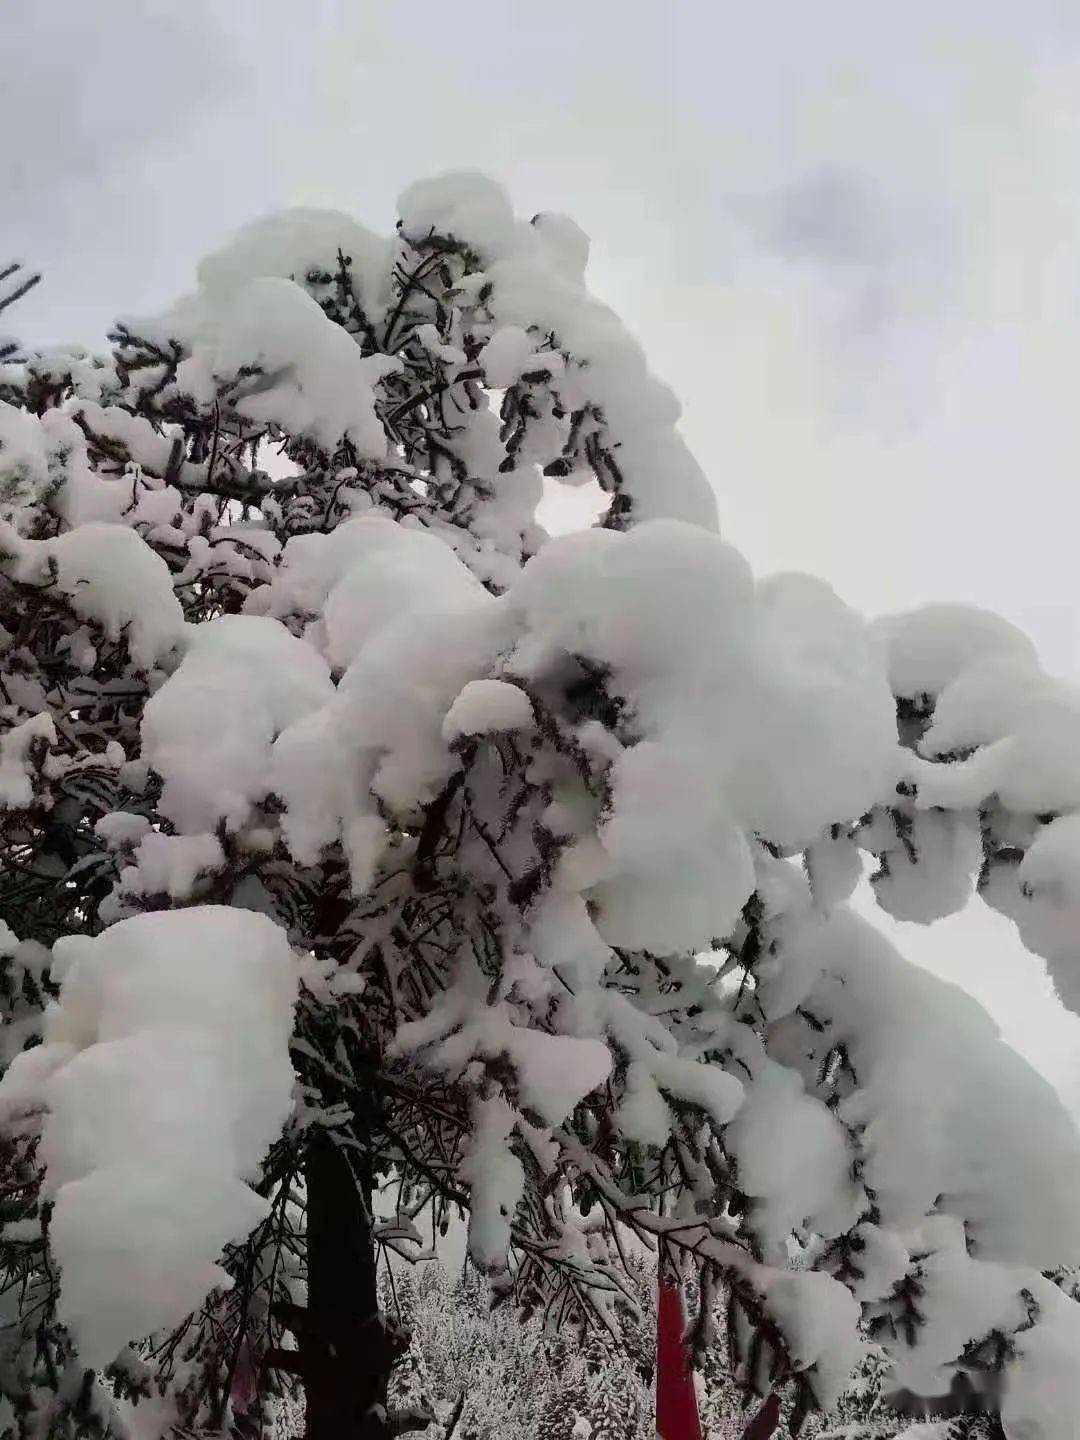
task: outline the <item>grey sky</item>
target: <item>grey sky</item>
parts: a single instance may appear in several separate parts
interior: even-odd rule
[[[114,314],[158,308],[188,286],[197,258],[253,214],[294,202],[335,205],[388,229],[397,190],[420,174],[470,165],[505,180],[523,211],[566,209],[593,235],[592,283],[625,317],[686,404],[685,432],[718,489],[723,529],[759,569],[811,569],[868,612],[945,598],[986,604],[1032,633],[1049,668],[1080,678],[1076,567],[1080,465],[1080,193],[1080,11],[1073,0],[909,0],[904,6],[853,0],[768,0],[751,7],[725,0],[567,0],[389,4],[349,0],[106,0],[0,1],[6,142],[0,155],[0,257],[16,254],[46,270],[48,282],[23,303],[17,322],[27,339],[98,339]],[[1043,977],[1004,924],[981,908],[928,934],[902,926],[905,948],[980,994],[1024,1047],[1080,1101],[1080,1027],[1042,999]]]

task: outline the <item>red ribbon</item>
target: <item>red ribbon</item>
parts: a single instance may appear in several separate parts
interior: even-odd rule
[[[656,1429],[659,1440],[702,1440],[702,1435],[689,1350],[685,1337],[685,1319],[680,1287],[660,1278],[658,1294],[656,1397]]]
[[[702,1436],[690,1352],[685,1335],[685,1318],[680,1285],[661,1276],[658,1291],[656,1397],[656,1429],[658,1440],[702,1440]],[[742,1440],[770,1440],[781,1420],[781,1404],[776,1394],[769,1394],[743,1432]]]

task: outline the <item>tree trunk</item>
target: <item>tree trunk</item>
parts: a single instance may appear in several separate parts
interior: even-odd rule
[[[378,1064],[375,1051],[353,1037],[345,1037],[355,1088],[347,1097],[321,1066],[309,1078],[327,1109],[349,1103],[352,1121],[341,1129],[340,1138],[350,1142],[347,1153],[327,1130],[317,1124],[309,1131],[305,1161],[307,1308],[292,1307],[286,1323],[298,1339],[299,1354],[292,1353],[305,1389],[305,1440],[387,1440],[391,1433],[386,1414],[387,1391],[393,1367],[408,1342],[380,1313],[377,1290],[376,1249],[372,1228],[374,1169],[371,1146],[378,1127]],[[316,931],[322,937],[335,936],[348,908],[348,897],[324,889],[317,906]],[[328,1055],[334,1055],[341,1035],[331,1024],[328,1032],[312,1034],[309,1039]]]
[[[316,1127],[310,1138],[306,1165],[308,1305],[296,1320],[300,1366],[306,1393],[306,1440],[387,1440],[386,1401],[390,1373],[402,1346],[393,1328],[385,1325],[379,1311],[376,1283],[376,1258],[371,1225],[372,1177],[367,1159],[353,1150],[353,1168],[327,1131]]]

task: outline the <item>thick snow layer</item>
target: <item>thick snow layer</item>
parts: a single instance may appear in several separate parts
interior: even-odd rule
[[[815,902],[825,910],[845,901],[852,895],[861,877],[862,865],[858,848],[854,841],[846,835],[836,836],[826,835],[806,848],[804,855],[804,864]]]
[[[588,241],[565,217],[539,217],[536,225],[516,221],[508,198],[500,186],[483,176],[466,172],[438,177],[412,185],[399,199],[402,228],[406,236],[420,241],[435,231],[466,242],[486,263],[485,277],[493,287],[490,303],[500,325],[555,333],[558,345],[584,364],[582,391],[601,408],[617,448],[618,463],[639,518],[669,516],[717,529],[716,502],[710,485],[675,428],[681,408],[670,390],[649,373],[642,350],[613,313],[588,293],[582,282]]]
[[[45,542],[47,558],[57,565],[57,585],[78,615],[100,625],[109,639],[127,638],[132,660],[137,667],[146,668],[180,642],[184,617],[172,589],[171,577],[163,559],[133,531],[125,526],[85,525]]]
[[[127,895],[167,895],[171,898],[183,900],[190,898],[198,877],[221,869],[226,861],[217,836],[206,834],[169,836],[154,831],[141,839],[135,848],[131,864],[120,871],[120,889]]]
[[[527,725],[533,712],[525,687],[584,660],[611,674],[610,691],[625,698],[628,746],[607,737],[612,805],[597,834],[594,819],[550,819],[570,840],[560,864],[563,887],[589,891],[607,942],[658,949],[699,947],[730,931],[755,884],[749,843],[758,834],[784,846],[806,844],[837,818],[855,818],[891,789],[899,765],[891,696],[861,622],[824,586],[803,577],[781,577],[756,586],[741,558],[712,533],[677,522],[647,522],[626,533],[594,531],[549,542],[503,599],[493,600],[439,538],[377,517],[361,517],[326,535],[292,539],[264,604],[273,615],[311,617],[306,636],[345,674],[323,713],[302,715],[276,740],[272,790],[286,801],[285,830],[296,857],[309,861],[337,836],[363,836],[354,883],[364,889],[380,831],[369,793],[401,812],[431,799],[455,765],[449,746],[464,735]],[[211,788],[220,808],[225,776]],[[169,706],[155,698],[150,722]]]
[[[804,845],[831,821],[859,815],[869,794],[887,792],[898,770],[893,707],[864,623],[825,583],[803,575],[783,575],[759,582],[755,641],[760,649],[759,680],[740,719],[748,742],[746,755],[732,770],[734,786],[751,790],[740,808],[756,831],[783,845]]]
[[[914,1345],[897,1353],[896,1383],[924,1394],[943,1394],[953,1376],[947,1358],[997,1332],[1014,1336],[1012,1350],[1003,1367],[1002,1426],[1008,1440],[1072,1440],[1080,1397],[1076,1357],[1080,1334],[1080,1306],[1039,1273],[978,1261],[967,1253],[961,1227],[943,1216],[925,1222],[920,1239],[923,1254],[919,1266],[920,1301],[927,1318],[915,1331]]]
[[[851,1163],[842,1125],[822,1102],[806,1093],[798,1073],[763,1057],[746,1089],[746,1096],[725,1134],[725,1144],[737,1163],[740,1190],[755,1200],[755,1230],[771,1245],[773,1259],[782,1264],[785,1243],[793,1230],[806,1226],[829,1239],[851,1227],[858,1217],[862,1198],[854,1184],[844,1184],[841,1178]]]
[[[0,401],[0,519],[12,525],[20,534],[27,532],[46,506],[55,513],[67,516],[72,504],[72,496],[88,488],[103,488],[90,468],[85,438],[72,415],[63,410],[51,409],[39,417]],[[117,519],[117,514],[80,516],[81,519]]]
[[[983,747],[968,759],[929,766],[910,762],[910,777],[919,789],[920,803],[975,806],[994,793],[1007,808],[1020,812],[1058,812],[1080,807],[1080,690],[1043,674],[1025,661],[999,660],[982,663],[960,673],[941,693],[933,720],[920,746],[922,754],[933,759],[976,746]]]
[[[697,1054],[681,1054],[675,1037],[665,1027],[647,1023],[639,1009],[613,989],[603,991],[602,1023],[611,1040],[636,1067],[635,1082],[636,1097],[632,1092],[629,1102],[629,1114],[632,1126],[637,1126],[643,1118],[638,1101],[645,1103],[645,1124],[658,1127],[666,1117],[666,1110],[655,1103],[653,1094],[676,1103],[684,1102],[697,1107],[711,1118],[718,1127],[728,1125],[744,1101],[745,1089],[740,1079],[718,1066],[699,1064]]]
[[[904,962],[877,931],[845,908],[808,909],[791,885],[788,901],[767,914],[768,960],[760,966],[755,1001],[770,1019],[765,1055],[750,1031],[731,1036],[735,1055],[747,1073],[745,1101],[726,1133],[725,1144],[739,1166],[739,1184],[754,1198],[753,1221],[766,1260],[782,1273],[786,1258],[784,1239],[792,1230],[827,1238],[855,1229],[863,1244],[855,1257],[854,1297],[863,1305],[887,1305],[898,1281],[909,1274],[917,1284],[919,1322],[914,1346],[888,1344],[899,1383],[927,1395],[947,1391],[952,1367],[968,1346],[1000,1326],[1007,1334],[1026,1320],[1024,1292],[1044,1283],[1039,1272],[1080,1253],[1080,1228],[1069,1196],[1080,1175],[1080,1135],[1051,1087],[1006,1045],[982,1008],[963,992]],[[810,1090],[831,1075],[838,1103],[829,1111],[802,1093],[798,1074]],[[824,1326],[813,1334],[832,1365],[832,1347],[845,1333]],[[1032,1176],[1053,1177],[1052,1183],[1033,1187]],[[755,1278],[768,1297],[769,1274]],[[822,1127],[825,1113],[835,1127],[831,1137]]]
[[[516,220],[506,192],[482,175],[461,172],[420,182],[401,195],[401,231],[419,245],[436,232],[462,241],[486,268],[465,277],[470,293],[492,286],[487,305],[496,323],[482,360],[492,386],[516,382],[527,359],[554,335],[557,348],[532,357],[539,368],[562,373],[565,352],[572,363],[558,379],[568,409],[586,409],[621,474],[621,488],[633,501],[637,518],[672,516],[716,529],[716,504],[710,485],[675,428],[680,408],[670,390],[649,373],[641,349],[613,314],[583,287],[589,240],[565,215],[541,214],[530,223]],[[385,437],[371,407],[379,377],[400,364],[393,356],[363,356],[354,339],[322,314],[318,301],[337,301],[338,252],[352,259],[352,291],[369,323],[382,322],[391,298],[391,274],[402,244],[375,237],[345,215],[323,210],[291,210],[255,222],[199,267],[199,290],[156,321],[140,321],[135,330],[165,340],[178,337],[194,351],[180,366],[176,389],[209,406],[220,384],[236,383],[237,409],[254,420],[271,420],[332,450],[347,435],[363,457],[386,457]],[[502,538],[528,524],[542,491],[538,474],[525,462],[499,481],[475,512],[476,535],[482,538],[493,525]],[[459,364],[465,352],[438,341],[434,350],[428,324],[416,330],[420,343],[446,364]],[[463,456],[471,475],[489,474],[476,453]],[[468,448],[483,426],[474,415],[461,442]],[[261,376],[239,376],[247,366],[262,366]]]
[[[300,285],[315,271],[336,277],[340,254],[350,260],[355,295],[370,320],[380,316],[387,296],[391,242],[370,232],[344,212],[311,208],[296,208],[264,216],[241,229],[225,246],[202,260],[197,271],[201,291],[216,304],[226,304],[248,281],[261,278],[293,279]]]
[[[1020,879],[1035,893],[1043,890],[1065,904],[1080,907],[1080,814],[1073,814],[1055,820],[1040,831],[1028,850],[1020,867]]]
[[[1062,1002],[1075,1012],[1080,1012],[1080,815],[1074,814],[1059,818],[1040,829],[1020,863],[1004,863],[993,867],[981,892],[985,901],[1015,921],[1025,947],[1043,957]]]
[[[472,1126],[467,1152],[459,1166],[459,1175],[470,1188],[468,1247],[470,1257],[483,1273],[505,1269],[515,1212],[524,1192],[524,1174],[521,1162],[509,1147],[515,1116],[509,1105],[498,1096],[476,1101],[473,1109]]]
[[[509,198],[498,184],[479,172],[457,171],[415,182],[400,195],[398,205],[402,228],[407,235],[422,238],[431,233],[438,233],[467,243],[486,257],[504,252],[515,245],[518,227]]]
[[[865,1347],[857,1331],[859,1308],[848,1288],[822,1272],[777,1274],[765,1291],[766,1307],[784,1330],[798,1369],[812,1368],[815,1396],[822,1408],[829,1409],[836,1403]]]
[[[579,284],[583,284],[590,251],[590,239],[571,217],[557,212],[541,212],[534,216],[530,223],[540,235],[546,247],[547,254],[553,264],[565,274],[567,278]]]
[[[646,1065],[636,1061],[628,1066],[623,1093],[616,1115],[619,1133],[627,1140],[660,1147],[668,1142],[671,1126],[671,1113]]]
[[[342,837],[350,854],[354,888],[361,893],[370,882],[384,828],[375,800],[403,811],[430,800],[456,764],[442,727],[446,714],[468,683],[489,673],[509,640],[511,612],[483,589],[447,545],[431,535],[372,516],[342,526],[327,546],[286,547],[282,590],[270,599],[276,609],[322,610],[317,624],[308,631],[346,671],[330,704],[286,729],[274,747],[274,790],[286,803],[285,834],[297,859],[312,859],[322,846]],[[328,554],[331,585],[318,580],[320,549]]]
[[[451,752],[442,735],[442,722],[453,701],[470,679],[491,669],[506,637],[506,609],[480,590],[461,596],[459,609],[408,613],[388,626],[361,651],[344,676],[339,689],[334,721],[343,745],[368,756],[372,770],[369,788],[392,808],[403,809],[431,798],[454,767]]]
[[[911,1269],[911,1256],[904,1239],[894,1232],[869,1222],[857,1226],[855,1234],[862,1247],[858,1254],[858,1268],[861,1273],[852,1285],[852,1292],[860,1302],[873,1302],[891,1293],[894,1287]]]
[[[1007,1366],[1005,1393],[1001,1411],[1002,1424],[1008,1440],[1073,1440],[1080,1411],[1080,1367],[1076,1364],[1080,1348],[1080,1305],[1064,1296],[1055,1286],[1041,1280],[1031,1287],[1039,1311],[1035,1324],[1015,1336],[1015,1359]]]
[[[236,382],[237,410],[252,420],[273,422],[294,433],[309,435],[328,451],[336,450],[343,438],[350,441],[362,457],[386,457],[386,435],[374,409],[374,387],[383,376],[401,367],[396,357],[381,355],[364,356],[352,336],[326,316],[306,290],[289,280],[267,276],[254,279],[226,300],[201,296],[203,311],[195,331],[195,351],[177,370],[179,390],[205,402],[212,400],[218,383]],[[259,367],[261,375],[245,379],[248,367]]]
[[[1037,1272],[980,1260],[966,1252],[962,1225],[951,1216],[932,1216],[924,1222],[916,1237],[920,1254],[917,1272],[923,1323],[917,1327],[912,1345],[894,1348],[895,1383],[918,1393],[930,1395],[946,1393],[950,1380],[949,1362],[973,1342],[978,1342],[996,1330],[1009,1333],[1024,1323],[1026,1311],[1022,1292],[1027,1284],[1041,1281]]]
[[[280,576],[275,581],[270,602],[276,615],[318,614],[322,624],[310,634],[336,668],[348,667],[366,642],[409,614],[449,611],[486,597],[486,593],[449,545],[427,531],[408,529],[382,516],[361,516],[337,527],[330,535],[303,535],[290,540],[283,553]]]
[[[0,737],[0,808],[15,810],[28,808],[34,799],[34,786],[30,768],[34,744],[55,745],[57,738],[55,725],[50,714],[42,713],[8,729]]]
[[[213,831],[221,820],[234,830],[247,819],[252,804],[268,795],[272,784],[271,763],[273,742],[284,729],[324,704],[334,693],[325,660],[311,647],[295,637],[275,618],[254,616],[224,616],[190,631],[187,652],[179,668],[146,704],[142,722],[143,756],[164,780],[161,812],[186,834]]]
[[[5,524],[0,529],[0,549],[14,557],[14,576],[25,584],[50,588],[63,598],[77,616],[99,625],[110,641],[126,638],[133,665],[146,670],[180,643],[184,632],[183,610],[175,596],[169,569],[162,557],[133,530],[123,525],[90,523],[44,541],[26,540]]]
[[[163,475],[169,464],[173,449],[174,439],[173,434],[161,431],[153,426],[150,421],[119,406],[104,406],[81,398],[70,412],[85,424],[95,437],[118,444],[133,462],[158,475]]]
[[[723,788],[704,783],[699,766],[700,752],[688,753],[676,745],[644,740],[624,752],[612,766],[613,807],[601,833],[603,866],[590,887],[591,898],[600,906],[599,930],[609,944],[663,951],[667,946],[692,947],[728,933],[753,887],[753,869],[746,837],[729,808]],[[707,869],[711,883],[702,883]]]
[[[465,737],[529,729],[533,722],[533,710],[528,697],[517,687],[506,682],[492,679],[482,679],[469,682],[454,701],[446,715],[442,727],[443,737],[450,743]]]
[[[422,344],[429,354],[450,364],[464,364],[467,358],[464,351],[455,346],[448,345],[442,341],[437,327],[433,324],[423,324],[417,327],[415,334],[417,340]]]
[[[978,1003],[962,991],[903,961],[879,931],[843,908],[817,926],[800,932],[791,944],[806,987],[801,998],[788,994],[789,1004],[801,1004],[825,1029],[813,1033],[813,1053],[805,1065],[814,1066],[839,1043],[847,1048],[858,1079],[837,1112],[846,1125],[859,1128],[865,1185],[873,1191],[884,1224],[900,1231],[914,1227],[933,1209],[965,1218],[970,1252],[977,1258],[1042,1269],[1080,1256],[1080,1218],[1071,1197],[1080,1180],[1080,1133],[1053,1090],[1026,1062],[1002,1043],[996,1027]],[[785,1026],[805,1046],[809,1031],[793,1019]],[[1054,1184],[1031,1186],[1034,1175],[1054,1175]],[[778,1023],[775,1038],[782,1054],[784,1023]]]
[[[875,625],[875,633],[885,653],[890,685],[895,695],[910,698],[922,695],[936,696],[963,671],[977,662],[994,658],[1034,662],[1035,652],[1032,643],[1021,631],[991,612],[962,605],[930,605],[905,613],[881,618]]]
[[[1015,921],[1025,945],[1046,959],[1062,1000],[1073,1009],[1080,1005],[1080,909],[1074,876],[1079,855],[1073,834],[1080,805],[1080,690],[1041,671],[1031,644],[1009,624],[985,612],[952,607],[934,607],[879,623],[879,634],[888,649],[892,683],[899,695],[928,694],[935,700],[924,733],[902,764],[911,802],[903,806],[906,833],[892,835],[882,810],[859,833],[859,842],[883,858],[874,887],[883,906],[900,918],[928,921],[961,908],[970,894],[971,878],[978,868],[981,898]]]
[[[225,1241],[239,1239],[265,1215],[266,1203],[247,1186],[289,1114],[293,1079],[288,1049],[297,984],[293,958],[283,932],[264,916],[235,908],[205,907],[141,915],[117,924],[95,938],[68,937],[55,944],[53,974],[61,980],[61,998],[46,1014],[44,1044],[16,1058],[0,1083],[0,1114],[46,1108],[41,1150],[48,1192],[54,1199],[50,1239],[61,1270],[60,1317],[73,1328],[85,1365],[104,1366],[126,1343],[181,1320],[215,1284],[229,1283],[215,1261]]]
[[[519,1088],[521,1107],[533,1111],[545,1125],[560,1125],[577,1103],[606,1080],[612,1063],[607,1044],[601,1039],[553,1034],[513,1023],[511,1008],[505,1004],[486,1004],[488,984],[475,968],[465,967],[437,1010],[398,1029],[391,1052],[422,1055],[425,1066],[457,1077],[473,1059],[505,1056],[513,1066]]]
[[[490,385],[503,390],[516,383],[524,371],[528,369],[536,347],[527,332],[519,326],[509,325],[498,330],[480,353],[479,362]]]
[[[49,414],[43,419],[0,400],[0,518],[20,532],[34,514],[34,508],[49,497],[62,481],[64,473],[59,464],[63,449],[54,432],[58,423],[67,429],[69,442],[74,427],[59,414],[49,425]],[[75,431],[76,443],[83,438]]]
[[[961,910],[969,902],[982,856],[977,816],[971,811],[917,810],[907,816],[902,834],[886,819],[875,816],[872,824],[857,831],[859,843],[879,856],[883,867],[871,880],[879,905],[896,919],[927,924]]]
[[[316,864],[322,848],[343,837],[343,832],[369,810],[367,794],[370,766],[363,755],[358,756],[339,740],[331,709],[318,709],[291,725],[278,738],[272,749],[270,789],[287,804],[282,820],[283,834],[292,856],[302,865]],[[368,853],[353,867],[354,887],[361,893],[371,880],[374,856]]]
[[[657,948],[701,946],[729,932],[754,883],[748,838],[755,832],[783,845],[806,844],[837,818],[857,816],[890,788],[898,763],[892,698],[860,621],[825,586],[802,577],[781,577],[756,587],[742,558],[709,532],[672,522],[642,524],[626,535],[597,530],[552,541],[527,567],[508,599],[523,612],[523,634],[510,667],[524,677],[540,677],[563,656],[578,656],[613,672],[612,690],[624,696],[638,742],[617,759],[612,771],[613,807],[601,836],[609,871],[598,876],[594,896],[603,909],[602,932],[611,943]]]
[[[922,752],[931,757],[948,754],[993,742],[1017,731],[1030,713],[1055,702],[1080,710],[1080,698],[1067,687],[1044,675],[1029,656],[992,656],[959,669],[937,698],[931,723],[921,746]]]
[[[446,741],[528,718],[529,700],[490,671],[517,638],[509,669],[528,684],[577,656],[613,672],[612,691],[624,695],[637,743],[616,755],[611,773],[613,800],[589,881],[609,942],[658,948],[699,946],[729,931],[754,885],[748,839],[758,833],[784,845],[807,843],[838,815],[855,818],[889,789],[898,762],[891,697],[860,622],[824,585],[790,576],[755,586],[740,556],[707,531],[672,522],[645,523],[626,535],[599,530],[549,543],[503,600],[491,601],[447,545],[431,535],[367,516],[343,525],[331,536],[305,536],[290,542],[267,603],[274,613],[315,616],[308,634],[346,674],[324,718],[308,718],[281,737],[275,748],[275,791],[286,800],[295,853],[310,857],[367,807],[368,789],[401,809],[428,799],[452,765]],[[339,755],[337,796],[313,774],[326,763],[328,747]],[[465,696],[470,707],[504,698],[512,713],[464,718]],[[582,874],[586,834],[564,859],[567,882]]]
[[[151,828],[151,820],[145,815],[122,811],[115,811],[102,816],[97,822],[94,828],[96,835],[112,850],[134,845],[144,837]]]

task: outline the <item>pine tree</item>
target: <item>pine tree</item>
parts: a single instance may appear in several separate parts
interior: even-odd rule
[[[590,1387],[589,1402],[591,1440],[620,1440],[624,1437],[640,1433],[642,1416],[646,1408],[626,1383],[625,1378],[620,1372],[610,1369],[595,1375]]]
[[[719,536],[712,491],[675,431],[677,407],[616,321],[583,287],[587,242],[563,217],[516,221],[501,190],[476,176],[413,186],[389,241],[331,212],[292,212],[254,226],[200,267],[198,291],[163,317],[117,325],[111,358],[13,348],[0,367],[0,895],[4,1026],[1,1388],[20,1438],[125,1432],[125,1400],[155,1406],[176,1434],[264,1428],[280,1395],[304,1394],[308,1440],[391,1436],[390,1377],[410,1341],[378,1299],[379,1256],[428,1254],[427,1231],[468,1210],[471,1262],[536,1325],[614,1330],[635,1299],[626,1246],[664,1247],[725,1293],[733,1372],[748,1393],[786,1387],[793,1426],[840,1394],[867,1325],[891,1359],[992,1392],[1003,1370],[1019,1416],[1048,1346],[1066,1354],[1080,1308],[1041,1273],[1080,1261],[1080,1141],[1059,1103],[965,997],[913,969],[847,907],[862,850],[879,856],[881,903],[926,920],[965,901],[981,860],[983,894],[1011,911],[1067,989],[1078,721],[1008,626],[965,611],[893,619],[876,637],[822,585],[798,576],[758,583]],[[534,518],[545,483],[596,485],[609,506],[593,531],[551,541]],[[954,1294],[979,1292],[960,1323],[935,1324]],[[1020,675],[1033,702],[1018,717],[1006,702]]]
[[[609,1440],[614,1435],[625,1436],[636,1434],[641,1413],[646,1409],[651,1419],[652,1404],[644,1405],[644,1392],[631,1384],[632,1371],[625,1354],[607,1331],[595,1327],[588,1336],[582,1350],[585,1372],[585,1393],[579,1413],[587,1422],[590,1440]]]
[[[871,1347],[856,1371],[839,1403],[826,1421],[821,1440],[842,1436],[855,1440],[878,1440],[882,1437],[889,1437],[907,1428],[908,1422],[888,1405],[887,1397],[890,1386],[889,1368],[884,1356]]]
[[[392,1372],[388,1388],[389,1407],[394,1414],[415,1419],[417,1429],[424,1428],[434,1419],[432,1388],[423,1348],[413,1342],[413,1331],[416,1313],[417,1287],[414,1277],[406,1272],[393,1287],[389,1305],[384,1291],[382,1305],[383,1311],[391,1311],[401,1332],[410,1337],[409,1346]]]
[[[583,1419],[588,1425],[591,1399],[586,1368],[580,1357],[568,1357],[556,1366],[554,1383],[546,1398],[546,1402],[540,1409],[541,1420],[540,1433],[551,1436],[551,1440],[577,1440]]]

